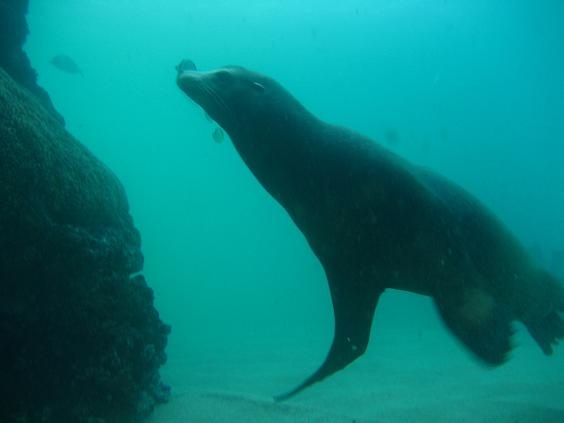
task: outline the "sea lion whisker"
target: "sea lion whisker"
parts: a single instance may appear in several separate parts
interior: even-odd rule
[[[232,113],[231,109],[230,108],[227,104],[215,90],[209,86],[203,85],[203,88],[206,92],[222,110],[222,112],[228,113]]]

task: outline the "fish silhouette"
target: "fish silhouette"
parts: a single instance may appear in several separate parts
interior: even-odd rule
[[[212,134],[212,136],[213,140],[217,143],[222,143],[225,137],[223,129],[222,130],[219,126],[215,128]]]
[[[178,75],[185,71],[196,71],[197,69],[195,63],[191,60],[187,59],[183,59],[179,64],[175,66]]]
[[[71,74],[79,74],[84,76],[83,72],[73,59],[66,55],[62,54],[61,55],[57,55],[52,58],[50,62],[53,66],[62,71]]]

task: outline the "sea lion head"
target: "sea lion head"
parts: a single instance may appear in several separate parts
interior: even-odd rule
[[[183,70],[178,72],[177,81],[178,86],[195,102],[203,108],[210,117],[226,130],[232,139],[243,136],[255,138],[260,135],[264,135],[264,131],[276,131],[278,125],[284,125],[284,121],[289,118],[289,111],[305,110],[297,100],[278,83],[271,78],[238,66],[226,66],[215,70],[209,71]]]

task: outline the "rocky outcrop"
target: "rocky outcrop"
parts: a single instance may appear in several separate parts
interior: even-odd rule
[[[143,259],[140,248],[140,237],[132,222],[124,189],[113,173],[67,132],[45,105],[0,69],[0,376],[0,422],[124,422],[135,421],[150,412],[154,404],[167,399],[169,389],[160,382],[159,368],[166,360],[165,349],[169,327],[162,322],[153,304],[153,294],[141,273]]]
[[[53,107],[48,95],[36,82],[37,76],[22,48],[28,32],[26,19],[28,0],[0,0],[0,421],[9,423],[42,422],[135,422],[148,414],[156,403],[167,400],[170,390],[160,381],[159,368],[166,361],[165,348],[170,328],[162,322],[153,304],[153,294],[140,273],[143,263],[139,234],[132,222],[125,193],[118,179],[81,144],[65,131],[62,118]]]
[[[0,67],[4,69],[14,80],[34,94],[47,110],[58,120],[62,123],[64,123],[62,116],[56,111],[46,91],[37,84],[37,73],[32,67],[28,58],[23,49],[24,43],[28,34],[28,28],[26,20],[26,16],[28,7],[28,0],[0,0]]]

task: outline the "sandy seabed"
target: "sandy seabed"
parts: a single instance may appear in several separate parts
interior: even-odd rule
[[[284,402],[274,402],[271,395],[287,391],[312,372],[324,357],[327,340],[311,341],[297,346],[277,337],[233,345],[202,343],[203,350],[186,357],[173,356],[163,371],[164,379],[173,386],[173,394],[170,402],[157,408],[150,419],[149,423],[202,422],[403,422],[431,422],[564,423],[564,352],[561,347],[552,357],[545,357],[521,327],[515,337],[518,345],[509,362],[495,369],[489,369],[476,362],[445,332],[435,331],[423,334],[407,331],[381,330],[364,356],[339,373]]]

